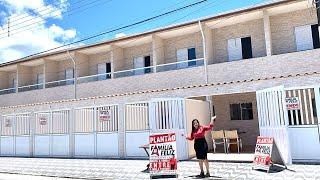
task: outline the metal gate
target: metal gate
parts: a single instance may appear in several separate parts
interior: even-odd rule
[[[140,146],[145,145],[149,143],[149,103],[147,102],[139,102],[135,103],[130,103],[125,105],[125,131],[126,129],[125,138],[125,151],[126,157],[147,157],[147,155],[144,151]]]
[[[180,160],[188,159],[188,150],[187,143],[185,139],[181,134],[186,134],[186,121],[185,104],[185,100],[182,98],[178,98],[174,99],[170,98],[171,99],[155,99],[150,102],[149,110],[150,132],[153,133],[161,133],[172,132],[176,133],[177,151],[177,158]]]
[[[298,99],[299,107],[295,109],[287,110],[288,117],[289,121],[289,135],[291,143],[292,159],[295,160],[320,160],[320,125],[318,119],[319,112],[320,108],[320,102],[319,87],[300,87],[296,88],[290,88],[286,89],[286,98],[294,98]]]
[[[89,107],[87,108],[83,108],[75,109],[75,117],[73,125],[74,125],[74,156],[77,157],[94,157],[96,152],[95,147],[96,137],[94,133],[95,113],[95,108],[93,107]]]
[[[15,145],[14,130],[15,116],[13,115],[3,115],[1,121],[1,137],[0,141],[1,141],[0,147],[1,145],[0,151],[1,149],[1,156],[14,156],[15,154]]]
[[[29,113],[25,113],[27,114],[19,114],[15,115],[15,141],[15,155],[18,156],[31,156],[31,143],[32,137],[30,131],[31,133],[30,123],[31,125],[30,117],[31,117]]]
[[[292,163],[291,155],[289,138],[288,131],[288,114],[286,113],[285,98],[285,91],[283,86],[279,86],[281,87],[276,87],[263,90],[257,91],[256,95],[257,103],[258,114],[260,134],[262,136],[266,136],[273,137],[279,149],[281,155],[284,161],[288,164]]]

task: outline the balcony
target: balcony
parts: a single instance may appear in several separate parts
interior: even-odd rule
[[[16,92],[16,88],[10,88],[6,89],[1,89],[0,91],[0,95],[8,94],[15,93]]]
[[[49,82],[45,84],[45,87],[48,88],[58,87],[60,86],[73,85],[74,83],[74,78],[70,79],[67,79],[55,81]]]
[[[24,86],[18,87],[18,92],[21,92],[34,90],[43,89],[44,85],[43,83],[39,84],[36,84]]]

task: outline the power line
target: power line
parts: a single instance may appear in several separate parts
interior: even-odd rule
[[[23,23],[31,21],[37,19],[35,18],[31,18],[22,22],[16,23],[14,23],[17,25],[11,25],[11,32],[16,31],[23,28],[24,30],[13,33],[10,34],[15,34],[29,30],[33,28],[33,27],[28,29],[24,29],[25,28],[36,24],[42,25],[43,23],[43,19],[41,19],[38,21],[29,23],[29,24],[21,26]],[[76,8],[71,9],[67,11],[62,12],[62,14],[68,13],[68,15],[69,16],[75,14],[78,12],[89,9],[90,8],[97,6],[99,4],[95,4],[96,3],[100,1],[106,1],[104,0],[95,0],[95,1],[85,4]],[[58,13],[57,15],[51,16],[50,16],[51,18],[60,16]],[[43,15],[40,16],[42,16],[47,15],[52,13],[53,12],[49,12]],[[103,3],[111,2],[113,0],[107,0],[108,1]],[[0,33],[0,36],[5,34],[7,33]],[[12,28],[12,27],[17,26],[17,28],[13,28],[13,29]],[[83,8],[87,6],[89,7],[87,8]],[[11,24],[15,24],[13,23],[11,20]],[[73,13],[69,14],[71,12]],[[92,5],[94,6],[89,6]],[[75,11],[78,10],[80,11]],[[93,5],[94,3],[95,5]]]
[[[55,50],[75,44],[92,39],[100,36],[114,32],[134,26],[156,19],[176,12],[189,8],[205,2],[209,0],[201,0],[201,1],[191,4],[175,9],[168,12],[162,13],[162,14],[151,17],[137,22],[124,26],[111,30],[94,35],[77,41],[63,45],[50,49],[40,52],[21,58],[22,59],[28,58],[31,57],[38,55]]]

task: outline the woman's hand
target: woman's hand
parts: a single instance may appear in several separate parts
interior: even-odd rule
[[[213,116],[211,120],[211,124],[215,124],[214,123],[216,119],[216,116]]]

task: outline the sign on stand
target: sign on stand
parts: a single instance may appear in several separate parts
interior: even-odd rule
[[[275,164],[284,166],[286,169],[286,166],[275,142],[273,137],[264,137],[258,136],[257,139],[253,163],[253,169],[257,169],[266,170],[268,173],[270,170]]]
[[[149,143],[150,161],[149,170],[151,179],[152,178],[160,178],[177,177],[177,159],[176,154],[177,156],[176,148],[177,150],[176,143],[176,134],[174,133],[165,133],[161,134],[151,134],[149,138]]]

